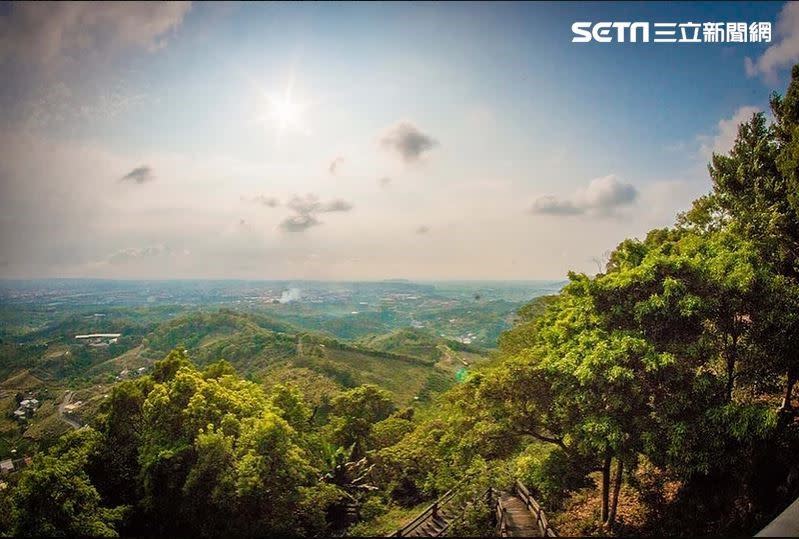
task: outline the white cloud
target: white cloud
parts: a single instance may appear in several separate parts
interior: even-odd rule
[[[120,249],[109,256],[107,262],[111,264],[124,264],[133,261],[145,258],[150,258],[177,254],[188,255],[188,250],[176,251],[168,246],[160,244],[151,246]]]
[[[262,195],[257,195],[249,199],[243,196],[241,200],[254,202],[269,208],[274,208],[280,206],[280,201],[277,197],[265,195],[261,194]]]
[[[342,166],[345,159],[341,156],[337,156],[329,163],[328,170],[331,175],[336,175],[338,168]]]
[[[165,45],[167,33],[179,26],[191,6],[189,2],[18,2],[10,5],[10,13],[0,18],[0,63],[9,59],[45,66],[49,66],[86,53],[119,48],[136,47],[151,51],[157,50]]]
[[[591,180],[587,187],[577,192],[575,196],[575,204],[579,207],[587,209],[595,209],[603,211],[607,211],[612,210],[617,207],[632,204],[636,199],[638,195],[637,189],[631,184],[619,181],[615,175],[609,175]]]
[[[0,17],[0,79],[4,83],[0,88],[0,121],[28,130],[48,128],[57,124],[74,125],[78,122],[90,122],[110,119],[146,101],[148,97],[143,88],[132,88],[126,79],[124,53],[137,50],[152,52],[165,46],[170,36],[180,26],[191,6],[189,2],[12,2]]]
[[[28,130],[42,129],[62,124],[112,119],[124,112],[144,103],[149,98],[145,93],[133,91],[121,83],[107,87],[89,89],[72,87],[62,80],[51,83],[34,84],[24,93],[26,97],[19,102],[10,104],[17,114],[16,119],[21,120],[21,126]]]
[[[778,70],[790,67],[799,61],[799,3],[793,2],[787,2],[777,17],[775,43],[766,49],[762,55],[754,60],[749,57],[745,57],[745,69],[748,76],[752,77],[760,75],[767,81],[771,83],[775,82]]]
[[[138,184],[142,184],[153,180],[154,178],[151,167],[144,165],[135,168],[120,179],[120,181],[128,181],[133,182]]]
[[[534,202],[531,212],[538,214],[561,215],[575,215],[584,213],[584,209],[577,207],[571,200],[561,200],[554,196],[548,195],[537,198]]]
[[[550,195],[540,197],[536,199],[530,211],[535,214],[556,215],[560,216],[575,215],[590,213],[598,215],[611,215],[619,208],[633,204],[638,197],[638,190],[631,184],[622,182],[614,175],[609,175],[591,180],[587,186],[578,190],[570,197],[563,199]]]
[[[300,213],[286,218],[280,223],[280,227],[287,232],[302,232],[314,226],[317,226],[322,223],[313,215],[306,213]]]
[[[335,199],[331,201],[322,205],[319,211],[322,212],[343,212],[350,211],[353,207],[351,203],[341,199]]]
[[[678,213],[688,210],[694,200],[710,191],[712,187],[706,171],[702,170],[696,177],[688,177],[681,179],[660,180],[649,183],[641,188],[639,207],[643,210],[635,225],[640,229],[640,238],[650,229],[674,225]]]
[[[296,196],[292,197],[287,204],[288,207],[299,214],[308,214],[338,212],[345,212],[352,209],[352,204],[342,199],[335,199],[328,202],[321,202],[317,196],[312,194],[308,194],[304,196]]]
[[[317,218],[318,213],[348,212],[353,208],[352,204],[342,199],[334,199],[328,202],[321,202],[317,196],[312,194],[309,194],[303,197],[297,196],[292,197],[286,205],[296,213],[284,219],[279,225],[282,230],[289,232],[302,232],[312,227],[319,225],[323,223]]]
[[[700,156],[708,160],[713,153],[720,154],[725,154],[731,150],[737,137],[739,125],[751,119],[752,115],[758,112],[762,112],[760,108],[753,106],[742,106],[737,109],[730,118],[724,118],[718,121],[716,133],[712,136],[702,135],[698,136],[700,143]]]
[[[380,143],[383,148],[395,152],[401,157],[404,162],[409,163],[417,161],[426,153],[436,147],[438,143],[435,139],[421,131],[412,122],[402,121],[386,130],[380,138]]]

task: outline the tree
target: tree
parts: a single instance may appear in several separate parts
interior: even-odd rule
[[[242,534],[260,536],[265,534],[294,534],[302,524],[300,516],[294,511],[302,501],[302,494],[298,487],[308,484],[312,478],[314,470],[310,467],[301,448],[294,442],[294,432],[287,422],[272,412],[266,412],[258,417],[247,418],[243,421],[241,434],[235,449],[236,458],[234,480],[236,506],[235,529]]]
[[[282,416],[306,428],[310,414],[296,391],[280,387],[269,400],[261,387],[238,377],[226,362],[217,362],[200,373],[182,352],[173,351],[154,368],[153,379],[146,377],[116,386],[105,406],[100,425],[102,434],[88,464],[78,464],[102,479],[104,472],[119,472],[128,483],[128,495],[139,510],[131,529],[140,533],[163,535],[190,532],[204,537],[233,533],[241,535],[296,534],[308,529],[325,529],[326,523],[315,516],[312,522],[298,511],[308,496],[316,496],[308,487],[317,472],[310,463],[304,439]],[[105,478],[101,483],[109,498],[123,498],[119,483]]]
[[[400,441],[403,437],[413,430],[413,425],[412,421],[397,414],[395,414],[387,418],[374,424],[371,431],[369,445],[372,448],[377,450],[394,445]]]
[[[530,348],[534,345],[536,333],[535,329],[536,325],[535,322],[545,311],[548,305],[552,304],[558,297],[549,295],[535,298],[520,308],[517,313],[518,319],[512,328],[500,334],[498,341],[499,348],[504,354],[513,355],[526,348]]]
[[[753,244],[726,230],[699,234],[682,229],[668,230],[650,231],[645,242],[634,245],[628,240],[621,245],[607,274],[595,280],[592,286],[599,310],[603,312],[609,327],[621,327],[638,331],[661,350],[676,354],[695,365],[703,364],[715,369],[714,363],[719,359],[726,377],[724,399],[730,401],[741,361],[748,357],[742,353],[752,346],[751,324],[752,316],[768,278],[768,270],[763,265]],[[635,256],[626,255],[632,249]]]
[[[210,364],[203,369],[203,377],[207,379],[212,378],[219,378],[226,375],[234,376],[237,374],[233,365],[229,362],[223,359]]]
[[[67,434],[46,454],[37,455],[32,465],[24,471],[11,498],[13,509],[13,532],[15,536],[117,536],[115,525],[121,519],[123,508],[110,509],[101,505],[100,496],[90,481],[84,469],[89,456],[96,448],[100,438],[97,432],[88,427]]]
[[[196,459],[182,487],[182,498],[186,500],[186,515],[203,536],[215,537],[229,533],[235,514],[235,469],[234,438],[212,428],[207,432],[202,432],[197,435],[194,445]]]
[[[726,406],[731,401],[734,384],[745,365],[748,369],[751,340],[750,309],[759,292],[764,272],[753,245],[726,231],[701,233],[680,229],[661,229],[650,232],[644,241],[626,240],[610,255],[607,272],[594,278],[573,274],[557,301],[536,322],[526,347],[511,346],[512,354],[501,367],[482,376],[479,395],[489,414],[501,419],[507,431],[557,446],[540,465],[560,475],[562,489],[581,486],[581,479],[562,473],[564,459],[572,470],[583,473],[601,472],[602,521],[613,525],[624,469],[633,467],[641,454],[688,472],[709,469],[724,449],[716,446],[704,450],[700,447],[702,436],[722,414],[706,416],[707,411]],[[689,455],[682,451],[691,443]]]
[[[6,537],[11,535],[13,530],[12,528],[14,524],[13,517],[13,508],[7,483],[3,483],[0,487],[0,536]]]
[[[653,411],[650,397],[657,389],[663,372],[671,367],[675,359],[670,354],[659,352],[638,332],[605,327],[601,313],[596,309],[590,279],[584,276],[573,275],[560,297],[538,321],[535,344],[504,364],[502,369],[485,377],[480,386],[480,397],[495,414],[506,417],[509,430],[558,446],[554,457],[566,457],[577,470],[602,472],[602,520],[610,523],[611,509],[616,506],[618,493],[610,500],[610,480],[611,462],[615,458],[620,475],[623,461],[631,459],[641,448]]]
[[[279,384],[272,388],[272,393],[270,397],[270,403],[280,416],[285,420],[297,431],[307,431],[310,427],[309,423],[313,414],[305,402],[299,390],[296,387]]]
[[[367,450],[369,437],[372,429],[372,425],[389,417],[396,409],[389,393],[373,385],[362,385],[339,394],[333,399],[331,412],[334,418],[330,425],[331,435],[334,442],[344,447],[353,446],[353,459],[360,459]]]
[[[180,368],[189,366],[190,362],[187,354],[185,350],[174,349],[163,359],[154,364],[151,376],[157,382],[162,383],[171,380]]]
[[[792,69],[792,78],[784,97],[774,93],[771,100],[774,125],[768,125],[764,114],[758,113],[739,127],[737,139],[728,155],[713,155],[709,170],[713,183],[713,192],[695,202],[692,210],[681,216],[680,226],[702,229],[726,227],[733,233],[753,244],[762,260],[770,266],[774,281],[762,288],[771,295],[763,298],[759,319],[751,318],[763,343],[768,343],[769,351],[785,375],[785,395],[782,408],[790,410],[793,390],[799,375],[799,355],[795,336],[799,331],[799,322],[795,316],[782,316],[793,311],[783,300],[783,296],[796,297],[799,286],[799,168],[799,65]]]
[[[143,428],[142,405],[153,385],[152,378],[143,377],[136,380],[125,381],[115,385],[103,405],[97,423],[102,437],[96,452],[87,464],[87,471],[105,500],[111,504],[134,505],[141,495],[138,489],[138,477],[140,470],[138,458]]]

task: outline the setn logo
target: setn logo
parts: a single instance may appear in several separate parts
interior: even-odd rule
[[[572,43],[585,43],[594,40],[598,42],[605,43],[614,41],[622,43],[626,42],[628,36],[630,42],[638,42],[640,37],[642,42],[649,42],[649,22],[598,22],[594,24],[590,22],[576,22],[572,24],[572,32],[576,35],[572,39]]]
[[[650,43],[650,26],[653,36],[652,42],[657,43],[752,43],[771,42],[772,36],[771,22],[764,21],[748,22],[713,22],[656,22],[652,25],[648,22],[574,22],[571,27],[574,35],[572,43],[587,43],[593,41],[604,43],[614,42],[619,43]]]

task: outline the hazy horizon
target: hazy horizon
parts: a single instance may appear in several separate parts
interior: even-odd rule
[[[151,282],[232,282],[255,283],[388,283],[394,282],[399,283],[405,282],[415,284],[433,284],[440,283],[455,284],[484,283],[533,284],[546,283],[551,284],[566,283],[569,279],[432,279],[415,279],[397,278],[352,280],[342,279],[283,279],[211,278],[159,278],[137,279],[126,278],[68,277],[18,278],[0,277],[0,283],[19,282],[94,281],[129,283],[138,282],[144,283]]]

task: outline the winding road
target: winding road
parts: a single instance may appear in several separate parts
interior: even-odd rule
[[[82,426],[78,422],[64,415],[64,408],[70,403],[74,393],[68,390],[65,395],[62,401],[58,406],[58,414],[60,419],[68,424],[75,429],[78,429]]]

